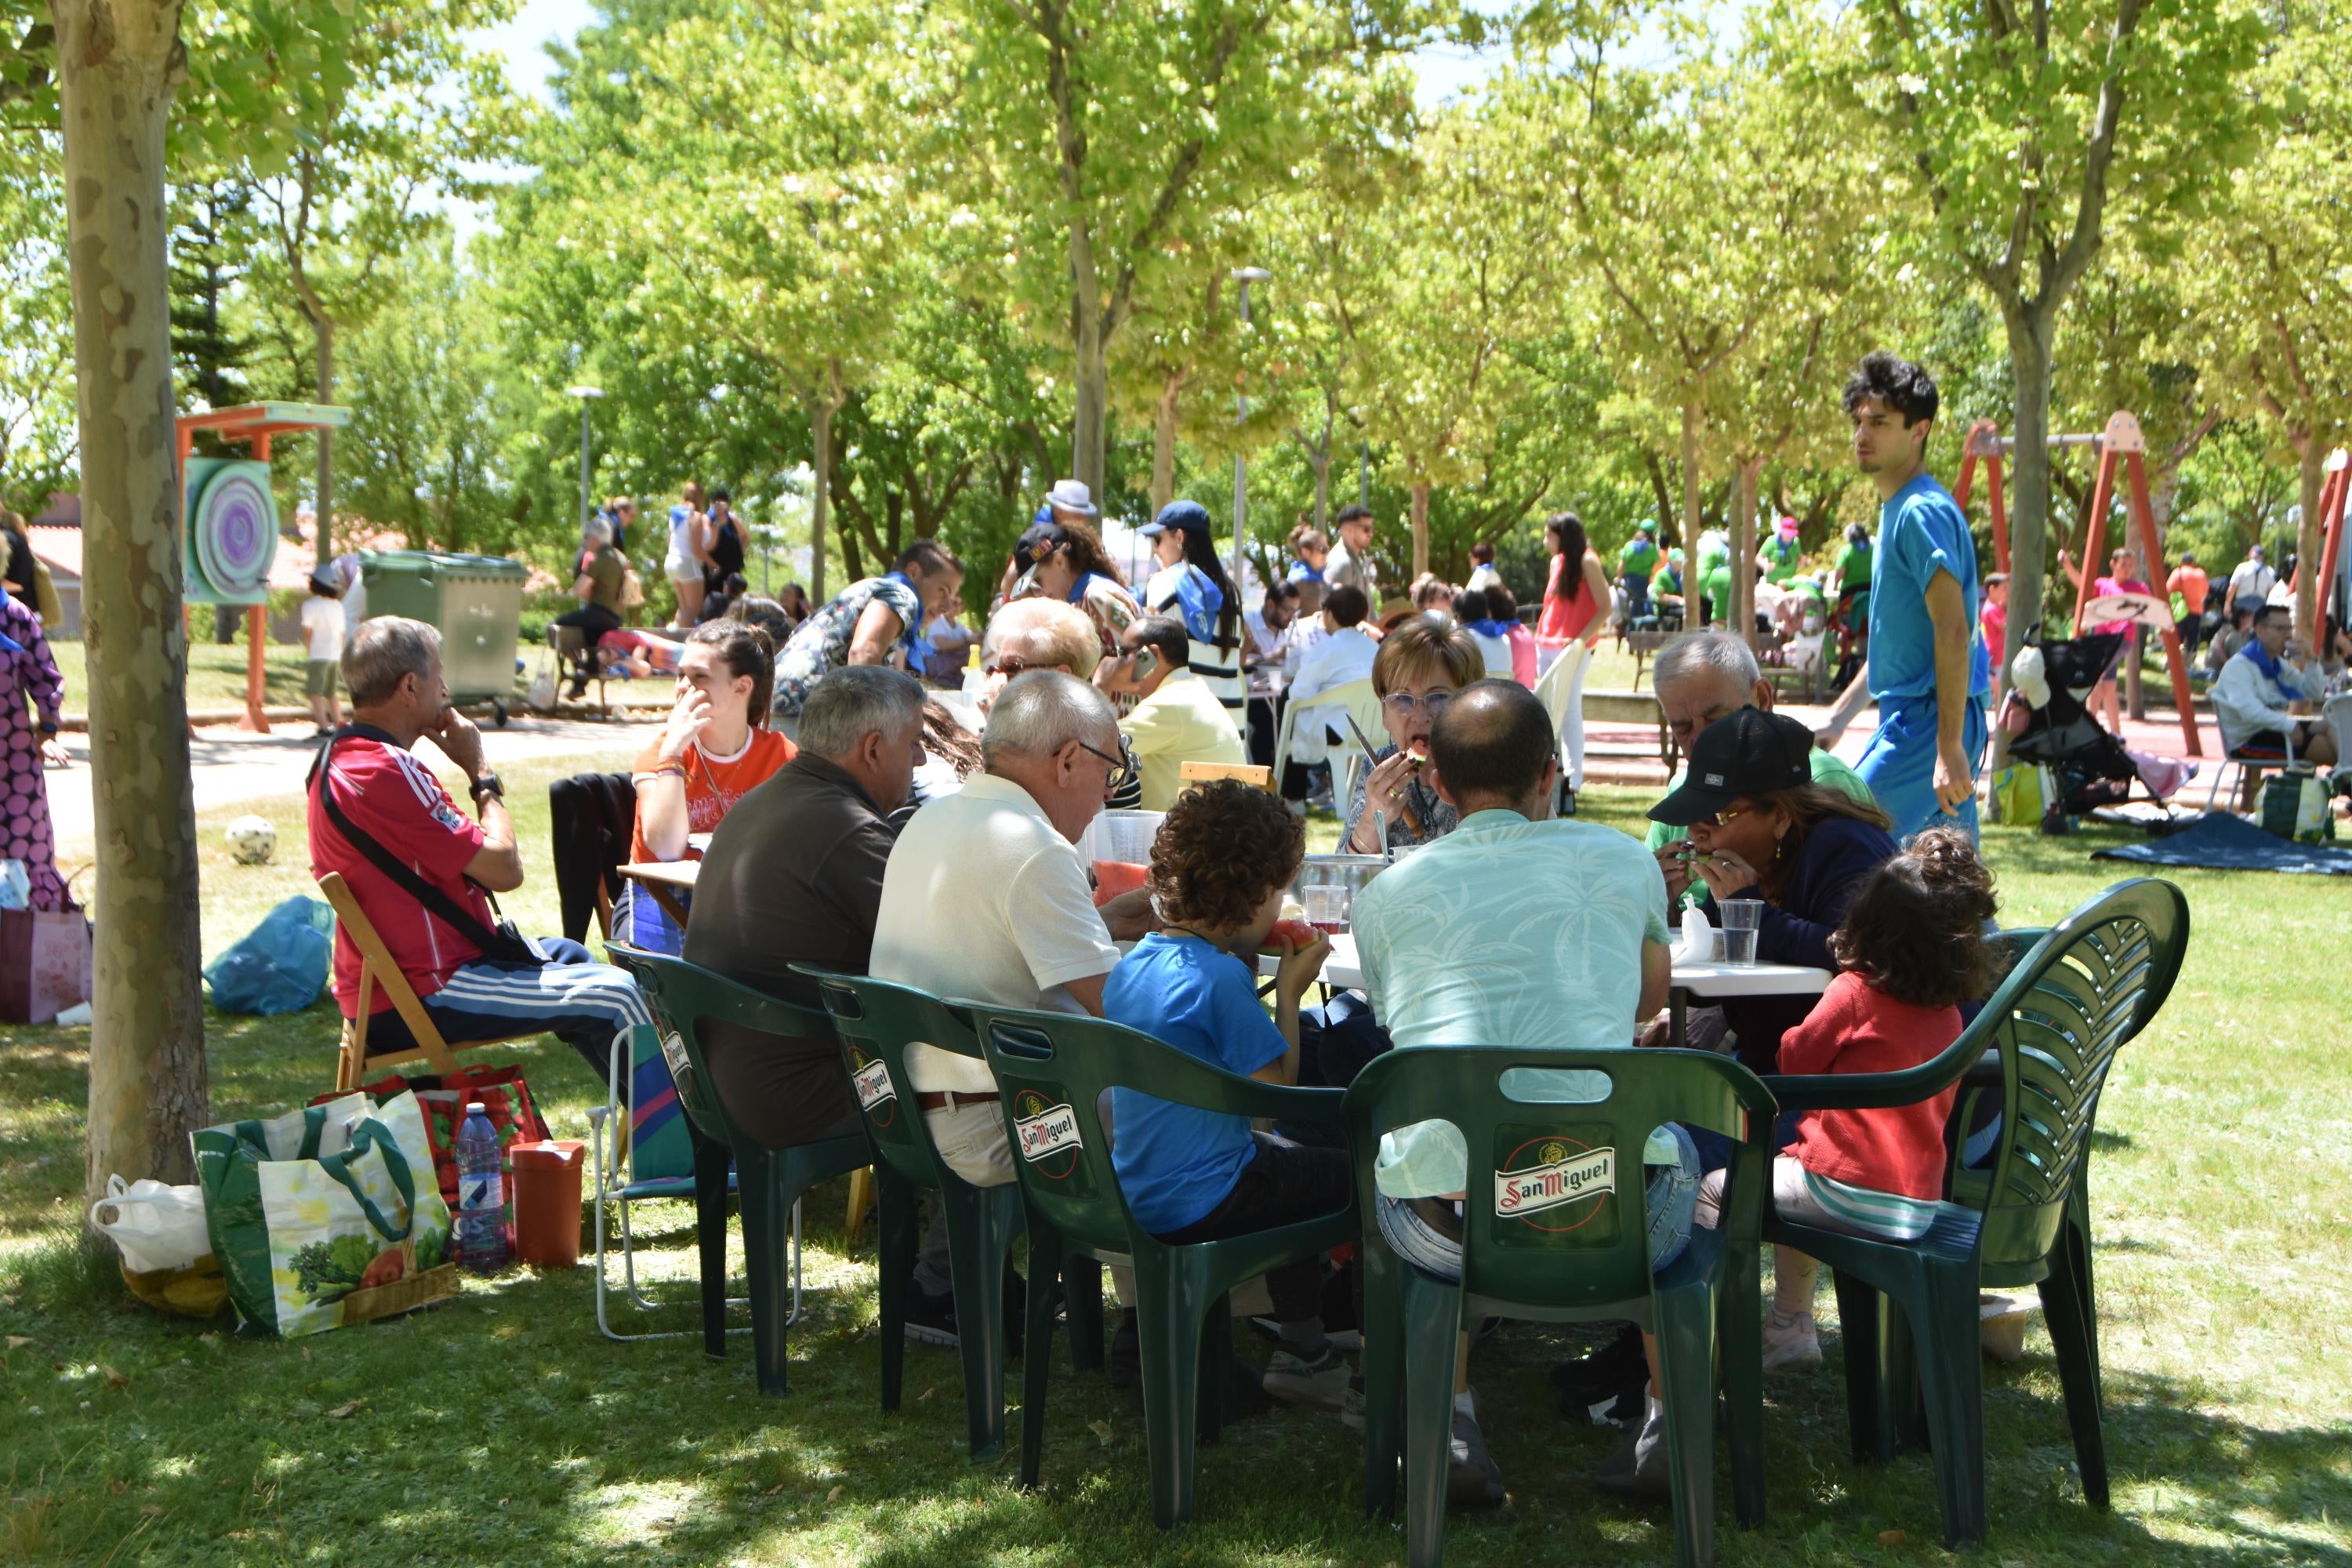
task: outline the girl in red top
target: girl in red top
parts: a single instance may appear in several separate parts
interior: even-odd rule
[[[700,858],[688,836],[711,832],[732,805],[790,762],[797,751],[792,740],[768,726],[773,681],[774,647],[765,632],[745,622],[719,620],[696,628],[680,647],[677,703],[662,738],[638,758],[633,773],[636,801],[630,859],[633,863]],[[649,951],[676,955],[682,946],[682,933],[652,897],[633,882],[613,911],[614,936]]]
[[[1924,831],[1869,877],[1829,944],[1842,969],[1803,1022],[1782,1036],[1779,1062],[1784,1074],[1891,1072],[1917,1067],[1949,1047],[1964,1027],[1957,1004],[1988,994],[1994,978],[1992,952],[1983,934],[1996,910],[1991,879],[1964,831],[1940,827]],[[1775,1161],[1772,1202],[1780,1216],[1823,1229],[1906,1243],[1925,1235],[1944,1194],[1945,1131],[1958,1091],[1951,1088],[1924,1101],[1901,1107],[1805,1111],[1798,1119],[1794,1141]],[[1822,1359],[1811,1310],[1819,1263],[1786,1247],[1776,1247],[1774,1305],[1764,1329],[1766,1367],[1817,1363]]]

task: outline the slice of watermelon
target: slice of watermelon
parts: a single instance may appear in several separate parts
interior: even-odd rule
[[[1144,887],[1150,868],[1140,864],[1097,859],[1094,864],[1096,881],[1094,901],[1097,909],[1113,899]]]
[[[1285,918],[1276,921],[1269,930],[1266,939],[1258,951],[1265,954],[1279,956],[1286,938],[1290,943],[1293,952],[1302,951],[1319,938],[1320,933],[1304,920]]]

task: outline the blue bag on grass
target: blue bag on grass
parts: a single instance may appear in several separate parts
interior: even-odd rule
[[[333,916],[328,904],[297,894],[274,908],[252,931],[225,952],[203,973],[211,988],[215,1006],[225,1012],[267,1016],[302,1010],[317,1001],[326,984],[331,963]]]

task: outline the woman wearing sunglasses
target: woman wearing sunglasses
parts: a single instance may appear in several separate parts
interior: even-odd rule
[[[1671,903],[1694,883],[1706,889],[1700,907],[1716,928],[1723,924],[1718,900],[1760,900],[1765,903],[1757,942],[1757,961],[1837,970],[1829,942],[1868,877],[1899,850],[1880,808],[1811,780],[1811,730],[1792,718],[1747,707],[1711,723],[1692,742],[1684,784],[1649,811],[1653,820],[1689,828],[1684,858],[1661,858]],[[1756,1072],[1773,1073],[1781,1035],[1806,1016],[1813,998],[1801,997],[1732,997],[1724,1003],[1724,1026],[1738,1035],[1738,1058]]]
[[[1455,808],[1439,797],[1428,757],[1428,738],[1436,717],[1457,690],[1486,675],[1486,662],[1475,639],[1460,627],[1416,616],[1383,639],[1372,664],[1371,679],[1390,742],[1374,752],[1370,772],[1359,775],[1349,797],[1343,848],[1352,854],[1379,854],[1384,847],[1375,818],[1386,821],[1385,847],[1414,847],[1452,831],[1460,819]]]

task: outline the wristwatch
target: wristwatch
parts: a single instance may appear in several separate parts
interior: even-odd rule
[[[470,786],[469,792],[478,810],[485,794],[494,795],[503,801],[503,784],[495,772],[488,772],[478,777]]]

